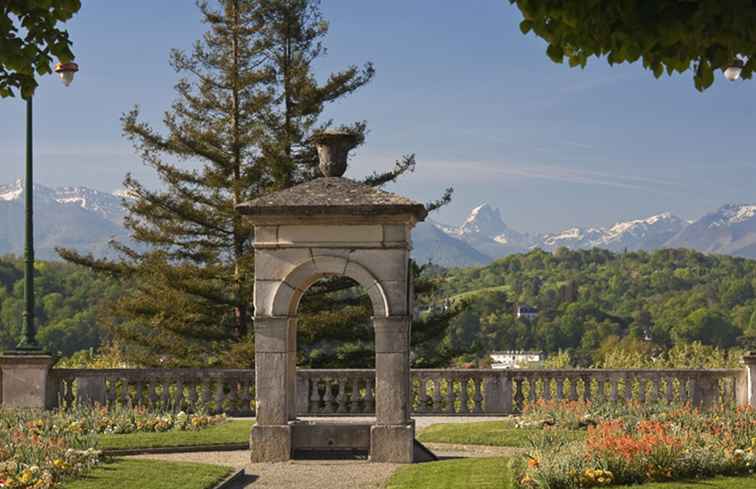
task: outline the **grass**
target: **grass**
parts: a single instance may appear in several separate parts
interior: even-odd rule
[[[507,458],[475,458],[473,459],[459,459],[403,466],[392,476],[385,489],[510,489],[514,488],[512,472]]]
[[[515,488],[513,473],[510,460],[505,458],[474,458],[450,460],[405,466],[397,470],[388,482],[386,489],[510,489]],[[658,483],[630,486],[610,486],[617,489],[625,488],[644,489],[756,489],[756,476],[749,477],[720,477],[696,481]]]
[[[116,459],[112,462],[96,468],[83,478],[64,483],[61,489],[174,489],[178,488],[187,489],[207,489],[212,488],[231,473],[232,468],[212,465],[189,463],[180,463],[151,460],[136,460]]]
[[[175,431],[152,433],[136,433],[98,436],[98,449],[129,449],[208,445],[238,443],[245,443],[249,441],[250,431],[254,420],[231,420],[217,425],[197,431]]]
[[[454,423],[432,425],[421,432],[418,437],[421,442],[436,443],[443,443],[527,448],[531,447],[529,440],[543,435],[545,430],[541,429],[525,429],[513,427],[510,423],[503,421],[488,421],[484,422]],[[585,431],[560,430],[554,432],[570,439],[579,439],[585,436]]]

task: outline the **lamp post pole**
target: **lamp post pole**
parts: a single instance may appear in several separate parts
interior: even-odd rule
[[[25,299],[24,324],[24,332],[22,340],[17,346],[17,351],[40,351],[41,349],[36,339],[35,314],[34,271],[33,211],[33,99],[31,95],[26,98],[26,139],[25,196],[25,250],[24,255],[25,259],[24,278],[25,285],[24,292]]]
[[[36,339],[34,278],[34,262],[35,264],[33,225],[33,96],[29,95],[26,99],[26,152],[25,175],[25,239],[24,262],[24,287],[25,309],[23,315],[23,337],[16,347],[16,352],[20,354],[29,353],[42,353],[42,349]],[[71,62],[57,64],[54,71],[59,74],[65,85],[69,85],[78,69],[78,64]]]

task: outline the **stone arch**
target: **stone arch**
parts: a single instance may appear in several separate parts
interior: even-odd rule
[[[272,310],[273,316],[284,316],[295,317],[301,300],[306,290],[317,281],[326,276],[342,276],[349,277],[363,287],[370,298],[374,318],[390,317],[391,309],[388,298],[383,287],[380,282],[368,269],[356,262],[340,256],[316,256],[292,269],[283,279],[273,293]]]

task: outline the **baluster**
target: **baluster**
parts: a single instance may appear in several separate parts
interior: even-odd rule
[[[666,399],[668,403],[672,403],[674,400],[674,384],[673,377],[669,376],[665,377],[666,383]]]
[[[192,383],[187,384],[188,394],[188,403],[187,412],[192,413],[197,413],[197,408],[198,398],[197,389],[198,385],[194,382],[190,382]]]
[[[647,380],[645,377],[639,377],[638,384],[639,382],[639,400],[642,404],[646,402],[646,398]]]
[[[157,390],[157,382],[154,380],[148,382],[147,388],[150,408],[154,410],[157,406],[158,401]]]
[[[174,412],[184,411],[184,384],[182,379],[178,378],[176,382],[176,392],[174,404]]]
[[[601,375],[597,377],[597,399],[601,402],[606,401],[606,392],[605,385],[606,381],[604,376]]]
[[[160,402],[162,410],[167,411],[170,409],[170,395],[169,391],[170,381],[169,379],[164,377],[160,383],[161,387],[161,391]]]
[[[315,413],[320,412],[321,408],[320,402],[321,398],[319,388],[319,383],[320,379],[316,377],[311,377],[313,378],[308,379],[308,384],[310,396],[310,406],[309,413]]]
[[[116,403],[116,380],[112,378],[106,378],[106,405],[109,407],[113,407]]]
[[[521,412],[523,407],[524,396],[523,391],[523,377],[518,377],[514,379],[515,381],[515,394],[514,399],[517,410]],[[558,390],[559,388],[559,384],[557,384]]]
[[[142,392],[143,386],[141,381],[137,381],[134,385],[135,389],[134,401],[133,401],[135,406],[139,406],[142,404],[143,394]]]
[[[325,386],[325,391],[323,399],[324,403],[323,409],[323,413],[333,413],[333,405],[332,384],[330,378],[324,378]]]
[[[224,387],[224,383],[222,379],[218,379],[216,382],[216,386],[214,399],[215,403],[215,410],[214,410],[216,414],[222,414],[224,411],[224,404],[225,396]]]
[[[591,402],[593,397],[592,392],[593,376],[584,376],[583,379],[583,400],[586,402]]]
[[[624,386],[624,395],[625,401],[632,401],[633,395],[632,390],[634,379],[629,373],[624,376],[625,385]]]
[[[346,380],[343,378],[338,379],[338,380],[338,392],[336,397],[337,407],[337,413],[347,413],[346,398]]]
[[[684,377],[680,377],[679,379],[680,391],[680,402],[683,403],[687,402],[689,400],[688,389],[688,379]]]
[[[556,385],[556,392],[557,400],[559,401],[563,401],[564,399],[564,378],[560,376],[555,379]]]
[[[460,378],[460,413],[465,414],[470,413],[469,406],[469,378]]]
[[[543,378],[542,395],[542,399],[545,401],[549,401],[552,399],[551,388],[551,384],[552,380],[550,377],[546,376]]]
[[[369,376],[366,380],[366,394],[364,400],[364,406],[363,408],[365,413],[375,413],[374,398],[374,378]]]
[[[359,406],[360,402],[359,377],[354,377],[351,382],[352,390],[351,388],[350,403],[350,407],[349,411],[352,413],[358,413],[360,410]]]
[[[230,379],[227,384],[229,391],[225,401],[228,406],[227,411],[230,415],[238,415],[238,406],[239,394],[238,389],[239,387],[237,379]]]
[[[612,402],[617,402],[618,400],[618,390],[619,376],[615,374],[610,378],[611,385],[610,392],[610,397]]]
[[[453,377],[449,377],[447,380],[447,412],[452,415],[456,414],[456,405],[455,407],[456,396],[454,390],[454,386]]]
[[[434,413],[438,413],[442,412],[441,395],[441,387],[439,378],[433,378],[433,405],[432,409]]]
[[[64,398],[65,398],[66,409],[69,410],[73,408],[75,398],[74,391],[74,379],[69,377],[68,381],[64,380],[65,388],[65,394]]]
[[[430,395],[428,392],[428,379],[420,376],[420,387],[421,391],[420,400],[420,412],[426,413],[431,411],[431,406],[432,400]]]
[[[251,407],[251,403],[252,397],[250,391],[250,379],[246,375],[241,385],[241,397],[240,401],[241,405],[241,416],[248,416],[252,413]]]
[[[474,399],[473,413],[479,414],[483,412],[482,407],[482,403],[483,399],[481,387],[482,379],[478,377],[473,378],[474,388],[474,396],[473,401]]]
[[[130,404],[129,387],[129,383],[127,378],[121,378],[121,391],[120,395],[122,406],[129,406]]]
[[[653,394],[652,394],[654,402],[658,402],[662,399],[662,395],[661,380],[662,380],[661,375],[655,373],[653,380]]]
[[[577,387],[577,377],[573,376],[569,378],[570,385],[569,394],[569,400],[574,402],[578,400]]]
[[[528,388],[528,401],[532,404],[536,400],[537,390],[537,378],[533,376],[527,376]]]

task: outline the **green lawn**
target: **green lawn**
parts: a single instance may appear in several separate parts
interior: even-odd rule
[[[385,489],[510,489],[514,487],[512,473],[508,458],[477,458],[475,459],[458,459],[403,466],[392,476]]]
[[[454,423],[433,425],[423,430],[418,437],[421,442],[434,443],[443,443],[498,446],[507,447],[520,447],[525,448],[530,447],[529,440],[543,435],[544,429],[526,429],[514,428],[511,423],[504,421],[486,421],[484,422]],[[559,430],[558,433],[570,439],[578,439],[586,436],[584,431]]]
[[[254,420],[231,420],[218,425],[196,431],[173,431],[158,433],[136,433],[112,435],[98,435],[98,449],[127,449],[206,445],[236,443],[245,443],[249,441],[250,431]]]
[[[472,458],[450,460],[404,466],[397,470],[388,482],[386,489],[510,489],[514,488],[512,467],[508,458]],[[756,489],[756,476],[750,477],[722,477],[698,481],[684,482],[657,483],[631,486],[611,486],[612,488],[663,489]]]
[[[231,474],[232,468],[212,465],[145,460],[134,460],[116,459],[111,463],[105,464],[91,471],[86,477],[63,484],[62,489],[188,489],[208,489],[213,487]]]

